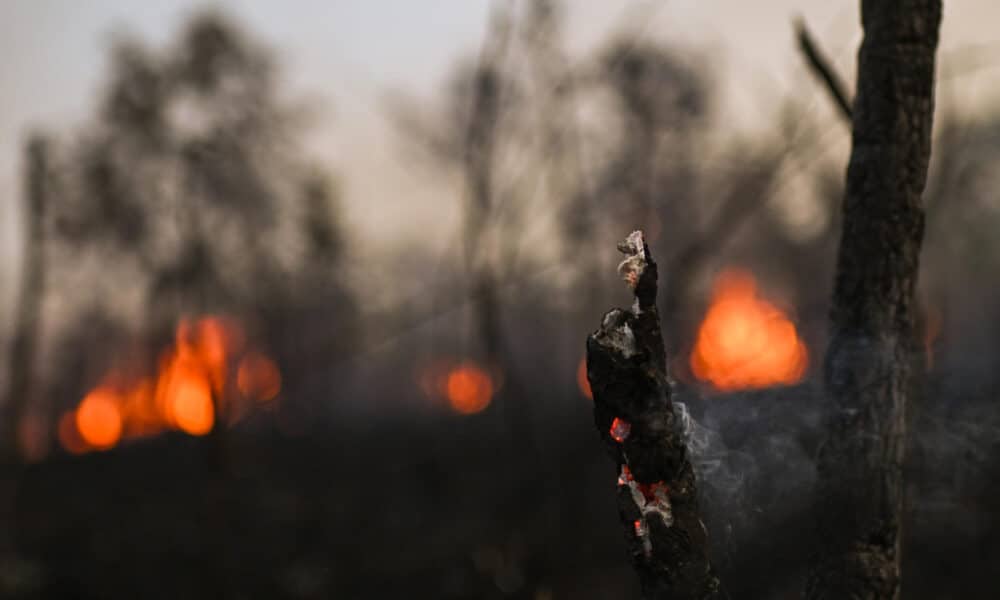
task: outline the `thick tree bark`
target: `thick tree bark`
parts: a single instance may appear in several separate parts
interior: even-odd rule
[[[935,55],[942,9],[940,0],[863,0],[862,19],[865,35],[859,54],[857,93],[853,113],[853,144],[843,208],[844,221],[833,296],[831,340],[825,363],[829,436],[818,454],[820,529],[822,544],[807,583],[807,599],[895,599],[900,593],[900,547],[903,499],[902,469],[906,442],[906,413],[914,341],[915,285],[925,219],[921,199],[929,162],[934,99]]]
[[[720,585],[709,562],[707,533],[700,517],[694,471],[688,455],[680,415],[674,411],[658,312],[656,307],[657,269],[640,232],[634,232],[619,248],[628,256],[619,268],[635,295],[635,303],[630,310],[613,309],[604,316],[600,328],[587,338],[587,371],[594,398],[595,423],[617,468],[617,502],[628,545],[646,599],[692,600],[716,597]]]

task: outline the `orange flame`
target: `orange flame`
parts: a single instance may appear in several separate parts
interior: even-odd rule
[[[180,351],[164,360],[165,368],[161,371],[156,396],[156,403],[167,423],[192,435],[206,435],[214,424],[213,390],[215,381],[212,371],[190,354]]]
[[[100,387],[91,391],[81,402],[75,413],[76,426],[84,442],[95,448],[102,449],[109,448],[115,445],[121,437],[123,428],[122,417],[118,404],[116,396],[113,391]]]
[[[427,397],[433,401],[447,402],[448,406],[454,411],[464,415],[470,415],[480,412],[489,406],[493,397],[503,384],[503,373],[497,369],[489,369],[471,360],[456,360],[451,358],[439,357],[420,367],[416,374],[416,380],[420,388]]]
[[[483,411],[490,403],[495,390],[493,379],[485,370],[471,362],[465,362],[457,366],[450,371],[445,382],[447,398],[453,409],[462,414],[473,414]]]
[[[248,411],[253,402],[271,400],[280,392],[281,374],[273,360],[259,352],[243,353],[244,335],[237,323],[223,317],[207,316],[196,320],[182,319],[176,328],[174,343],[162,352],[156,374],[152,376],[129,377],[116,370],[110,371],[94,389],[87,393],[76,410],[63,416],[58,428],[58,438],[65,449],[73,453],[112,448],[121,438],[149,435],[168,429],[177,429],[192,435],[206,435],[216,426],[217,415],[225,409],[232,423]],[[239,367],[233,372],[230,367],[238,361]]]
[[[710,383],[717,389],[725,391],[795,384],[803,379],[808,363],[807,349],[798,336],[795,326],[782,311],[767,301],[758,297],[756,284],[752,274],[737,270],[728,270],[719,275],[715,283],[712,301],[698,332],[697,341],[690,358],[691,369],[697,378]]]

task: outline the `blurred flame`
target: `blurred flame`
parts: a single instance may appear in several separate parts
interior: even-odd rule
[[[150,376],[130,377],[114,370],[106,374],[98,385],[86,394],[76,410],[63,416],[58,425],[58,440],[67,451],[74,453],[112,448],[121,438],[150,435],[169,429],[177,429],[192,435],[206,435],[216,426],[217,414],[225,410],[232,422],[248,412],[254,403],[273,399],[279,394],[281,383],[280,370],[272,359],[257,351],[244,352],[245,338],[242,328],[234,320],[216,316],[206,316],[193,320],[184,318],[177,324],[173,344],[162,351],[156,373]]]
[[[161,372],[156,403],[167,423],[192,435],[206,435],[214,424],[213,389],[215,385],[212,377],[213,373],[193,355],[187,354],[182,351],[169,358],[166,362],[166,369]]]
[[[262,402],[271,400],[279,394],[281,387],[281,375],[275,363],[267,357],[258,353],[250,353],[242,359],[237,370],[237,386],[244,395]]]
[[[717,389],[725,391],[794,384],[803,379],[808,362],[807,349],[798,336],[794,325],[782,311],[757,295],[756,282],[751,274],[737,270],[726,270],[716,280],[711,304],[699,329],[696,344],[690,358],[692,371],[698,379],[709,382]]]
[[[63,414],[58,422],[57,435],[60,443],[64,449],[73,454],[80,454],[89,450],[87,443],[83,440],[77,427],[75,411],[70,411]]]
[[[78,407],[75,414],[75,421],[78,432],[82,438],[88,445],[98,449],[110,448],[116,444],[122,435],[123,423],[116,396],[113,391],[104,388],[98,387],[86,395]]]
[[[587,373],[586,357],[583,357],[578,364],[576,375],[576,381],[579,389],[586,398],[593,400],[593,396]]]
[[[119,401],[125,423],[125,436],[130,437],[155,433],[161,429],[162,419],[156,408],[155,397],[155,381],[151,378],[141,378],[132,385],[120,392]]]
[[[423,393],[431,400],[447,402],[449,407],[456,412],[467,415],[482,412],[491,402],[493,397],[503,385],[503,373],[498,369],[490,369],[471,360],[457,360],[444,357],[438,357],[419,368],[416,374],[416,382]]]
[[[495,388],[493,379],[488,372],[474,363],[468,361],[458,365],[449,372],[445,384],[446,393],[450,404],[454,410],[462,414],[474,414],[482,411],[490,404]]]

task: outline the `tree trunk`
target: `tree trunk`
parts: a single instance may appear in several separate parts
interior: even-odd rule
[[[44,250],[44,217],[48,191],[47,179],[49,170],[47,144],[41,137],[35,136],[28,141],[25,153],[26,162],[24,203],[22,207],[25,225],[24,238],[24,252],[13,340],[9,349],[9,369],[4,408],[5,412],[3,437],[4,455],[12,457],[16,456],[18,449],[18,430],[29,402],[37,342],[39,337],[41,304],[45,277]]]
[[[656,303],[657,269],[640,232],[634,232],[619,248],[628,256],[619,268],[635,294],[635,303],[630,310],[613,309],[604,316],[600,328],[587,338],[587,371],[594,398],[595,423],[617,469],[617,504],[633,564],[638,573],[644,597],[656,600],[699,600],[716,597],[720,586],[709,561],[707,533],[700,516],[694,471],[687,450],[682,416],[676,412],[666,369],[666,358]]]
[[[812,599],[895,599],[900,595],[900,547],[903,499],[902,469],[906,442],[906,410],[914,341],[915,285],[925,218],[921,200],[929,162],[934,99],[935,54],[942,8],[940,0],[863,0],[861,11],[865,36],[859,54],[857,92],[853,112],[853,143],[843,209],[843,226],[831,313],[831,340],[825,363],[828,437],[818,453],[820,531],[822,543],[808,579],[806,597]]]

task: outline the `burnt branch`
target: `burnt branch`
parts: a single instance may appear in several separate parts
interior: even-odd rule
[[[837,108],[839,113],[847,123],[851,123],[852,117],[851,102],[848,97],[845,84],[829,61],[824,55],[814,40],[803,19],[798,19],[794,24],[798,46],[810,69],[824,86]]]
[[[702,599],[716,597],[720,584],[709,562],[707,533],[700,516],[694,471],[688,455],[680,416],[675,412],[656,302],[657,268],[640,231],[635,231],[618,248],[627,256],[618,269],[636,297],[631,309],[613,309],[604,316],[599,329],[587,338],[587,371],[594,398],[595,423],[618,472],[617,505],[632,561],[639,575],[644,597],[651,599]]]

